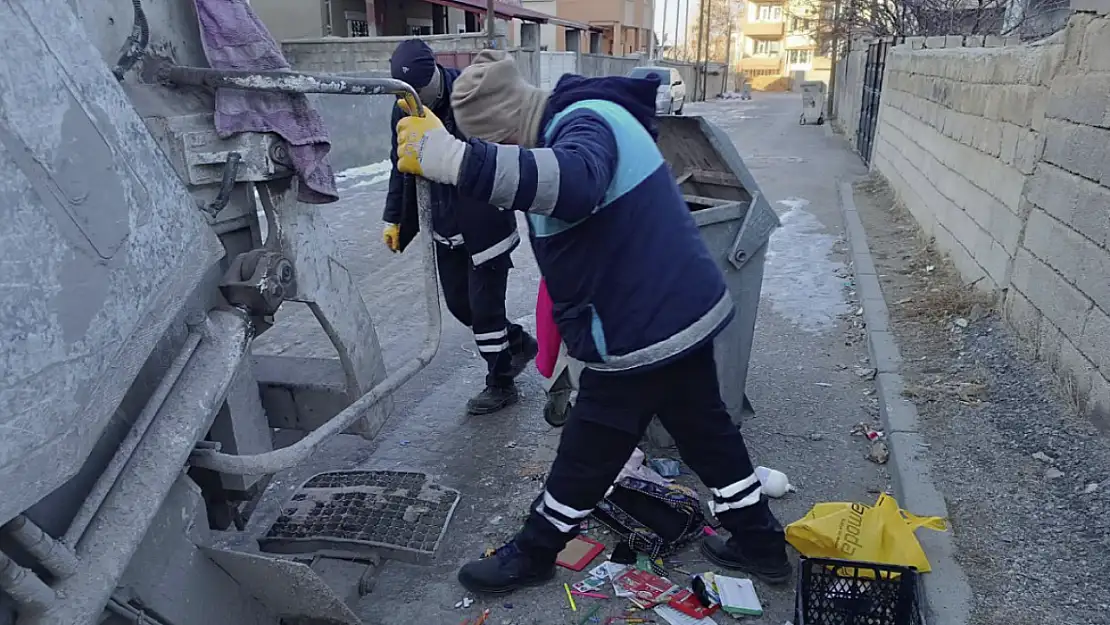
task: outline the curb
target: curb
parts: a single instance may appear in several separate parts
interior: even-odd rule
[[[890,462],[895,488],[903,508],[919,515],[949,518],[946,504],[932,477],[927,445],[920,429],[916,406],[902,395],[904,383],[900,370],[902,357],[889,323],[889,313],[867,241],[866,233],[854,202],[853,188],[851,182],[841,182],[839,186],[840,205],[851,250],[857,289],[861,302],[872,365],[877,370],[876,383],[881,416],[891,453]],[[956,548],[951,527],[948,532],[922,532],[917,535],[932,565],[932,572],[922,576],[928,625],[966,625],[970,619],[972,592],[966,574],[955,558]]]

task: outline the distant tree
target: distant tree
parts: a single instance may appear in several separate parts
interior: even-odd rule
[[[681,58],[689,60],[705,60],[720,62],[726,61],[728,47],[729,24],[732,23],[734,34],[739,32],[739,24],[744,3],[740,0],[701,0],[691,12],[684,43],[678,46]],[[708,56],[705,54],[708,46]]]
[[[1068,12],[1069,0],[839,0],[808,0],[819,5],[820,20],[816,23],[814,35],[825,45],[834,40],[845,42],[858,35],[881,36],[927,36],[957,34],[972,35],[1020,35],[1026,37],[1035,37],[1047,35],[1063,26]]]

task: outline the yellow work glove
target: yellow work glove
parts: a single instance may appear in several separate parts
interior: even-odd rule
[[[394,252],[398,252],[400,248],[400,229],[399,224],[385,223],[383,231],[383,240],[387,248]]]
[[[463,159],[466,152],[466,143],[448,133],[441,122],[429,108],[425,107],[423,116],[415,116],[412,104],[406,100],[402,100],[397,103],[407,115],[397,123],[397,167],[399,172],[421,176],[434,182],[453,185],[457,183]]]

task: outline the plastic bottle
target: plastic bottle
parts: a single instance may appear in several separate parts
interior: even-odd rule
[[[773,498],[779,498],[784,496],[788,492],[794,490],[787,477],[783,472],[762,466],[758,466],[755,470],[757,476],[761,483],[762,492],[766,495]]]

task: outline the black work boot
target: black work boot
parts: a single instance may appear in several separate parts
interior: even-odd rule
[[[712,562],[722,567],[742,571],[754,576],[770,584],[784,584],[792,580],[792,566],[787,558],[784,539],[780,535],[761,544],[754,541],[743,543],[735,537],[726,541],[718,536],[709,536],[704,539],[701,548],[702,553]]]
[[[521,336],[519,345],[513,345],[512,358],[509,372],[509,376],[514,379],[520,375],[528,365],[531,362],[535,359],[538,354],[539,349],[537,340],[525,331],[521,330]]]
[[[516,386],[511,384],[506,386],[491,386],[487,385],[485,389],[467,402],[467,412],[471,415],[484,415],[494,413],[518,402],[519,396]]]
[[[521,588],[539,585],[555,577],[555,564],[556,554],[545,557],[531,555],[518,548],[515,542],[511,542],[497,550],[488,557],[467,563],[459,571],[458,580],[468,590],[475,593],[494,594],[508,593]]]

